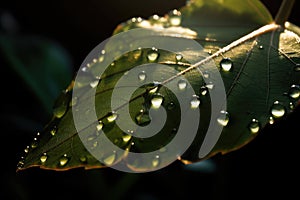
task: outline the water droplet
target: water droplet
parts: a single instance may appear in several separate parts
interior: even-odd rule
[[[116,158],[116,153],[114,150],[113,153],[105,158],[103,160],[104,164],[107,165],[112,165],[114,162]]]
[[[184,57],[180,54],[176,54],[175,57],[176,61],[178,62],[182,60],[183,58]]]
[[[92,87],[93,88],[97,87],[97,86],[99,82],[99,80],[97,79],[93,81],[90,83],[91,88]]]
[[[300,64],[296,64],[296,67],[295,65],[294,71],[299,72],[300,72]]]
[[[138,79],[141,81],[145,81],[147,76],[145,72],[146,71],[143,71],[138,74]]]
[[[149,124],[151,121],[150,116],[142,110],[141,109],[141,113],[140,111],[135,118],[137,124],[141,126],[145,126]]]
[[[38,146],[38,142],[36,137],[35,137],[32,142],[31,145],[32,150],[33,149],[37,147]]]
[[[178,81],[177,85],[180,91],[181,90],[185,90],[187,86],[187,82],[184,80],[182,79]]]
[[[60,118],[66,113],[70,98],[69,94],[67,90],[63,90],[65,91],[62,91],[60,95],[57,99],[54,104],[53,113],[55,117]]]
[[[67,155],[68,154],[64,154],[59,160],[59,164],[60,166],[64,166],[68,163],[69,159]]]
[[[233,63],[229,58],[223,58],[220,63],[220,65],[223,71],[228,72],[232,69]]]
[[[260,50],[264,49],[263,45],[259,45],[258,47]]]
[[[208,82],[210,83],[207,83],[205,87],[211,90],[214,88],[214,84],[212,82]]]
[[[168,20],[171,26],[179,26],[181,23],[181,12],[175,9],[173,11],[169,12],[169,16]]]
[[[274,124],[275,121],[273,117],[271,115],[269,118],[269,124],[272,124],[270,125]]]
[[[256,119],[252,119],[248,127],[252,134],[255,134],[259,132],[260,128],[260,124],[258,120]]]
[[[85,163],[87,162],[87,157],[86,156],[82,156],[79,158],[80,162]]]
[[[91,147],[91,149],[95,149],[98,145],[98,141],[94,141]]]
[[[69,106],[75,106],[78,102],[78,98],[77,97],[73,97],[71,101],[70,102]]]
[[[30,148],[31,147],[27,146],[26,147],[24,150],[25,153],[27,154],[29,152]]]
[[[220,116],[217,118],[217,122],[222,126],[224,126],[224,127],[228,125],[229,121],[229,113],[223,110],[223,111],[220,112]]]
[[[133,51],[132,54],[133,58],[136,60],[140,58],[142,54],[142,49],[140,46],[139,48]]]
[[[200,89],[200,91],[201,95],[205,96],[208,92],[208,88],[206,86],[202,86]]]
[[[113,62],[109,65],[111,66],[115,66],[115,62]]]
[[[19,169],[23,168],[25,164],[23,160],[22,160],[18,162],[17,167]]]
[[[289,107],[292,111],[295,107],[295,106],[293,102],[291,102],[289,103]]]
[[[112,111],[110,115],[107,117],[107,121],[109,122],[113,122],[118,118],[118,114],[116,112]]]
[[[43,153],[43,154],[40,158],[41,163],[45,163],[48,157],[46,153]]]
[[[300,96],[300,86],[296,85],[292,85],[289,91],[289,96],[294,99],[298,99]]]
[[[151,21],[157,21],[161,18],[156,14],[155,14],[148,19]]]
[[[156,155],[152,161],[152,167],[157,167],[158,166],[160,162],[160,158],[159,155]]]
[[[99,56],[98,61],[100,63],[104,61],[105,56],[104,55],[100,55],[102,56]]]
[[[96,127],[97,131],[101,131],[103,127],[103,122],[101,121],[99,121],[99,125],[98,123]]]
[[[190,103],[192,109],[197,109],[199,107],[200,103],[200,101],[199,96],[195,95],[193,95]]]
[[[271,113],[273,117],[278,118],[279,118],[284,116],[286,111],[285,112],[285,107],[277,101],[275,101],[271,108]]]
[[[175,104],[172,102],[170,102],[167,106],[168,111],[169,110],[173,110],[175,108]]]
[[[208,78],[210,77],[210,73],[208,71],[204,71],[206,72],[203,72],[203,77],[207,79]]]
[[[162,95],[158,93],[157,94],[153,94],[153,98],[152,96],[151,102],[152,108],[156,109],[160,108],[160,107],[163,102],[163,100],[164,100]]]
[[[126,134],[122,136],[122,140],[125,142],[128,142],[132,137],[132,135]]]
[[[57,126],[55,126],[50,130],[50,134],[53,136],[55,136],[55,135],[57,131]]]
[[[149,90],[149,94],[153,94],[154,93],[158,90],[158,85],[159,87],[160,83],[155,81],[154,83],[153,81],[153,86],[150,87],[153,88]]]
[[[147,57],[150,62],[153,62],[157,60],[159,56],[159,54],[157,49],[153,47],[149,52],[148,51]]]

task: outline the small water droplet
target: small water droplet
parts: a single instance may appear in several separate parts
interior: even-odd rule
[[[175,9],[173,10],[170,12],[169,11],[169,16],[168,20],[171,26],[179,26],[181,23],[181,12]]]
[[[50,134],[53,136],[55,136],[55,135],[57,131],[57,126],[55,126],[50,130]]]
[[[255,134],[259,132],[260,128],[260,124],[258,120],[256,119],[252,119],[248,127],[252,134]]]
[[[148,51],[147,57],[150,62],[153,62],[157,60],[159,56],[158,50],[157,49],[153,47],[150,51]]]
[[[29,152],[30,148],[31,147],[27,146],[26,147],[24,150],[25,153],[27,154]]]
[[[185,90],[187,86],[187,82],[184,80],[182,79],[178,81],[177,85],[180,91],[181,90]]]
[[[68,163],[69,159],[67,155],[68,154],[64,154],[59,160],[59,164],[60,166],[64,166]]]
[[[292,111],[295,107],[295,106],[293,102],[291,102],[289,103],[289,107]]]
[[[132,137],[132,135],[128,134],[126,134],[122,136],[122,140],[125,142],[128,142]]]
[[[203,77],[207,79],[210,77],[210,73],[208,71],[204,71],[203,73]]]
[[[147,76],[145,71],[143,71],[138,74],[138,79],[141,81],[145,81]]]
[[[25,164],[23,160],[22,160],[18,162],[17,167],[19,169],[23,168]]]
[[[104,61],[105,56],[104,55],[100,55],[98,59],[99,64],[100,63]]]
[[[157,167],[158,166],[160,162],[160,158],[159,155],[156,155],[152,161],[152,167]]]
[[[136,60],[140,58],[142,54],[142,49],[140,46],[139,48],[133,51],[132,54],[133,58]]]
[[[289,96],[294,99],[298,99],[300,96],[300,86],[296,85],[292,85],[289,91]]]
[[[260,50],[264,49],[263,45],[259,45],[258,47]]]
[[[223,58],[220,63],[221,69],[226,72],[228,72],[232,69],[233,63],[229,58]]]
[[[97,79],[93,81],[90,83],[91,88],[92,87],[93,88],[97,87],[97,86],[99,82],[99,80]]]
[[[211,90],[214,88],[214,84],[212,82],[208,82],[210,83],[207,83],[205,87]]]
[[[39,140],[35,137],[32,142],[31,145],[32,150],[33,149],[37,147],[38,145],[38,141],[36,140]]]
[[[91,147],[91,149],[95,149],[98,145],[98,141],[94,141]]]
[[[229,113],[226,111],[222,110],[220,113],[220,115],[217,119],[217,121],[220,125],[225,127],[226,126],[228,125],[229,121]]]
[[[300,64],[296,64],[296,67],[295,65],[294,71],[299,72],[300,72]]]
[[[169,102],[171,103],[168,103],[167,108],[169,110],[173,110],[175,108],[175,104],[173,102]]]
[[[206,86],[202,86],[200,89],[200,91],[201,95],[205,96],[208,92],[208,88]]]
[[[116,158],[116,153],[114,150],[113,153],[105,158],[103,160],[104,164],[107,165],[112,165],[114,162]]]
[[[107,117],[107,121],[109,122],[113,122],[118,118],[118,114],[116,112],[112,111],[110,115]]]
[[[48,158],[47,153],[43,153],[43,154],[40,158],[41,163],[45,163],[47,159]]]
[[[57,99],[54,104],[53,113],[55,117],[60,118],[66,113],[68,105],[69,105],[70,98],[69,94],[67,90],[63,90],[65,91],[62,91],[60,95]]]
[[[178,62],[182,60],[183,58],[184,57],[180,54],[176,54],[175,57],[176,61]]]
[[[87,157],[86,156],[82,156],[79,158],[80,162],[85,163],[87,162]]]
[[[103,127],[103,122],[101,121],[99,121],[99,125],[98,123],[96,127],[97,131],[101,131]]]
[[[193,95],[191,100],[190,103],[191,109],[197,109],[199,106],[201,102],[200,103],[200,99],[199,96],[195,95]]]
[[[270,125],[274,124],[275,121],[273,117],[271,115],[269,118],[269,124],[272,124]]]
[[[284,106],[277,101],[275,101],[271,108],[271,113],[273,117],[278,118],[282,117],[284,116],[286,111]]]
[[[109,65],[111,66],[115,66],[115,62],[113,62]]]
[[[163,102],[163,100],[164,100],[162,95],[158,93],[157,94],[153,94],[153,98],[152,96],[151,102],[152,108],[156,109],[160,108],[160,107]]]

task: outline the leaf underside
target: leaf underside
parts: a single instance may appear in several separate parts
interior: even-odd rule
[[[176,37],[192,38],[202,45],[207,55],[211,55],[214,62],[218,67],[225,85],[227,100],[228,123],[223,129],[221,136],[213,149],[204,159],[219,153],[226,153],[238,149],[252,140],[268,123],[272,124],[288,115],[297,106],[299,99],[300,69],[300,45],[299,28],[289,23],[285,29],[278,29],[261,33],[219,54],[214,53],[243,36],[260,27],[272,23],[272,17],[260,2],[255,0],[241,1],[234,0],[212,1],[196,0],[181,9],[181,24],[172,26],[172,14],[161,17],[150,17],[149,20],[132,19],[118,26],[113,34],[115,34],[136,28],[146,28],[150,30],[160,27],[177,33]],[[107,164],[126,160],[126,155],[115,155],[111,152],[102,150],[105,163],[101,163],[87,151],[79,137],[73,122],[72,107],[76,105],[76,101],[85,101],[80,97],[72,98],[72,90],[74,82],[56,100],[53,117],[43,130],[26,149],[26,155],[19,163],[19,170],[35,166],[45,169],[64,170],[80,167],[88,168],[102,168]],[[164,96],[163,107],[168,108],[171,104],[173,108],[167,109],[168,121],[161,131],[155,136],[142,140],[135,137],[130,137],[125,133],[114,123],[107,122],[107,116],[111,116],[110,99],[116,82],[129,70],[135,67],[149,62],[147,55],[152,50],[146,48],[125,54],[114,61],[113,65],[107,69],[100,79],[97,88],[95,103],[98,119],[104,123],[100,134],[97,130],[97,126],[93,124],[86,128],[88,142],[92,148],[101,148],[96,138],[104,132],[111,142],[123,149],[135,152],[148,152],[159,149],[175,138],[175,131],[180,123],[180,110],[175,96],[166,88],[162,86],[159,90],[160,94]],[[181,162],[188,163],[200,161],[198,153],[208,128],[211,112],[210,90],[202,74],[195,70],[189,70],[184,75],[200,98],[201,103],[199,107],[201,114],[198,133],[192,144],[180,158]],[[146,114],[141,114],[139,110],[147,108],[148,98],[144,95],[152,86],[147,86],[137,89],[133,96],[134,100],[129,102],[130,113],[133,121],[137,119],[141,124],[149,122]],[[154,62],[163,64],[180,71],[187,69],[190,65],[185,58],[177,63],[175,53],[158,49],[159,56]],[[220,64],[225,58],[229,58],[233,66],[228,70],[224,70]],[[87,68],[92,69],[101,64],[101,57],[97,57],[95,62],[91,62]],[[93,83],[82,81],[80,86],[83,94]],[[163,68],[156,72],[163,77],[169,77],[169,71]],[[137,171],[144,166],[136,165],[131,168]],[[95,74],[87,73],[88,81]],[[207,94],[202,95],[203,89],[207,89]],[[278,111],[276,115],[272,114],[272,110]]]

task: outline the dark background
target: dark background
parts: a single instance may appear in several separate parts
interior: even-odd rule
[[[295,196],[299,198],[298,183],[299,167],[297,161],[299,151],[296,137],[299,133],[300,113],[299,109],[272,127],[266,127],[255,140],[241,149],[223,156],[215,156],[207,163],[201,166],[195,171],[188,170],[178,161],[159,171],[143,174],[127,174],[110,169],[84,171],[82,168],[64,172],[58,172],[36,169],[30,169],[16,174],[15,169],[20,153],[31,140],[33,136],[49,119],[49,114],[44,112],[42,107],[32,92],[12,70],[8,68],[5,60],[0,57],[1,71],[8,79],[1,78],[2,99],[1,108],[1,136],[1,186],[0,199],[69,199],[81,197],[85,199],[110,199],[114,198],[129,199],[165,199],[169,198],[188,199],[242,199],[273,198],[281,196],[285,199],[291,199]],[[132,17],[139,16],[146,18],[153,14],[163,15],[172,9],[180,7],[186,3],[182,0],[138,0],[120,0],[102,1],[96,0],[74,1],[69,0],[55,1],[40,1],[29,0],[25,1],[6,1],[0,3],[0,18],[4,13],[12,16],[13,22],[8,32],[13,34],[42,36],[50,39],[58,43],[69,53],[74,73],[90,50],[106,38],[110,37],[112,32],[118,24]],[[26,116],[30,125],[21,127],[5,116],[12,113]],[[263,2],[270,10],[274,17],[282,1],[277,0],[264,0]],[[289,21],[299,26],[299,1],[296,2]],[[1,27],[1,31],[8,31]]]

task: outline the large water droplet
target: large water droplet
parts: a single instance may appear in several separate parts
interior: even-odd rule
[[[122,136],[122,140],[125,142],[128,142],[132,137],[132,135],[128,134],[126,134]]]
[[[68,154],[64,154],[59,160],[59,164],[60,166],[64,166],[68,163],[69,159],[67,155]]]
[[[193,95],[191,101],[190,100],[190,105],[192,109],[197,109],[198,108],[200,104],[200,100],[199,96],[195,95]]]
[[[149,52],[148,51],[147,57],[150,62],[153,62],[157,60],[159,56],[159,54],[157,49],[153,47]]]
[[[70,98],[70,96],[67,90],[64,90],[57,99],[54,104],[53,113],[55,117],[60,118],[66,113]]]
[[[40,160],[42,164],[46,162],[47,158],[48,158],[47,153],[43,153],[43,154],[40,158]]]
[[[200,91],[201,95],[205,96],[208,92],[208,88],[206,86],[202,86],[200,89]]]
[[[228,72],[232,69],[233,63],[229,58],[223,58],[220,63],[221,69],[226,72]]]
[[[143,71],[138,74],[138,79],[141,81],[145,81],[147,76],[145,72],[146,71]]]
[[[159,155],[156,155],[152,161],[152,167],[157,167],[158,166],[160,162],[160,158]]]
[[[292,85],[289,91],[289,96],[294,99],[298,99],[300,96],[300,86],[296,85]]]
[[[177,85],[180,91],[181,90],[185,90],[187,86],[187,82],[184,80],[182,79],[178,81]]]
[[[158,93],[157,94],[153,94],[153,98],[152,96],[151,102],[152,108],[156,109],[160,108],[160,107],[163,102],[163,100],[164,100],[162,95]]]
[[[169,12],[169,16],[168,20],[171,26],[179,26],[181,23],[181,12],[175,9],[173,11]]]
[[[101,121],[99,121],[99,125],[98,123],[96,127],[97,131],[101,131],[103,127],[103,122]]]
[[[252,134],[255,134],[259,132],[260,128],[260,124],[258,120],[256,119],[252,119],[248,127]]]
[[[105,165],[112,165],[114,162],[116,158],[116,153],[114,150],[113,153],[110,155],[104,158],[103,161]]]
[[[271,113],[273,117],[278,118],[282,117],[284,116],[286,111],[284,106],[277,101],[275,101],[271,108]]]
[[[217,122],[222,126],[227,126],[229,122],[229,113],[223,110],[223,111],[220,112],[220,116],[217,118]]]
[[[55,136],[55,135],[57,131],[57,126],[55,126],[50,130],[50,134],[53,136]]]
[[[118,118],[118,114],[116,112],[112,111],[110,115],[107,117],[107,121],[109,122],[113,122]]]
[[[183,58],[184,57],[180,54],[176,54],[175,57],[176,61],[178,62],[182,60]]]

